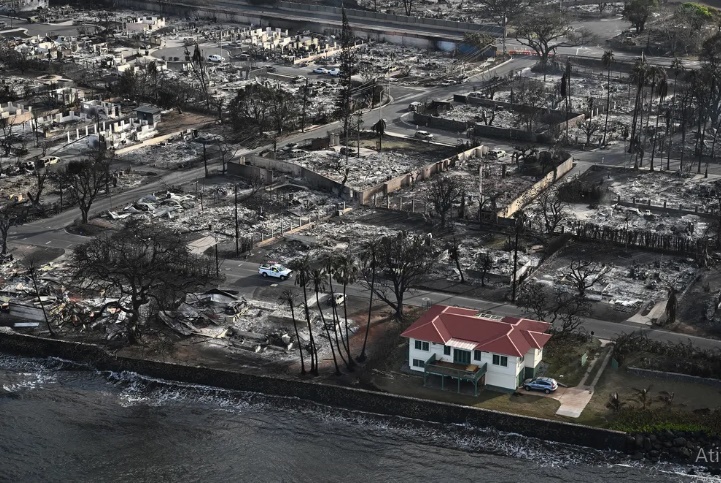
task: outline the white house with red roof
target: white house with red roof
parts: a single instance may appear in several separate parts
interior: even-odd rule
[[[447,377],[456,382],[459,392],[461,380],[471,382],[477,391],[479,385],[502,390],[514,390],[521,385],[526,378],[535,377],[537,368],[543,357],[543,348],[551,337],[546,331],[552,327],[549,323],[530,319],[490,315],[471,309],[440,305],[434,305],[400,335],[409,339],[409,369],[424,374],[424,384],[429,376],[440,376],[443,388]]]

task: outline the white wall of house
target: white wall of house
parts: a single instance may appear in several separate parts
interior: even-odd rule
[[[511,390],[516,390],[519,374],[528,362],[517,357],[513,356],[505,356],[498,354],[499,358],[499,364],[493,364],[493,353],[485,352],[481,352],[481,360],[475,359],[476,351],[471,351],[471,363],[480,366],[487,363],[487,368],[485,384]],[[436,360],[440,360],[449,362],[453,362],[453,348],[451,348],[450,355],[444,354],[444,345],[440,344],[428,343],[428,350],[416,349],[415,339],[409,339],[409,368],[420,373],[424,373],[424,367],[418,365],[414,365],[414,361],[423,361],[424,364],[434,353],[436,356]],[[501,357],[506,357],[507,365],[505,366],[500,365]]]
[[[415,339],[409,339],[409,369],[423,373],[425,369],[421,366],[414,365],[414,361],[423,361],[424,364],[434,353],[437,360],[448,360],[450,359],[442,359],[443,355],[443,345],[428,342],[429,350],[427,351],[415,349]],[[452,362],[452,358],[449,360]]]
[[[499,356],[499,364],[504,356],[507,358],[507,366],[493,364],[494,353],[482,352],[481,364],[487,363],[486,385],[489,385],[511,390],[517,389],[518,374],[523,368],[523,364],[519,362],[519,358],[512,356],[506,356],[499,354],[494,354]]]
[[[535,367],[541,362],[543,354],[543,349],[539,349],[531,348],[525,356],[524,366],[531,368]]]

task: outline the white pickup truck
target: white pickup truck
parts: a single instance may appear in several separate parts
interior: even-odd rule
[[[258,273],[264,277],[271,277],[278,278],[281,280],[285,280],[291,277],[292,270],[285,267],[278,263],[272,262],[268,263],[259,265]]]

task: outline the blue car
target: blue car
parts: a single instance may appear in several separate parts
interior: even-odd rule
[[[523,386],[526,391],[536,390],[538,391],[542,391],[547,394],[549,394],[557,390],[558,386],[557,382],[554,379],[545,377],[537,377],[539,378],[529,379],[525,381]]]

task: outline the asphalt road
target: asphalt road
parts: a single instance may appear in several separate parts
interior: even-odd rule
[[[596,337],[609,340],[620,334],[643,330],[650,339],[674,342],[691,342],[698,347],[711,349],[716,348],[721,350],[721,340],[710,339],[680,334],[646,325],[629,322],[612,322],[585,317],[583,325],[589,332],[593,332]],[[487,311],[497,315],[522,317],[525,315],[521,309],[511,304],[501,304],[472,297],[422,289],[413,289],[404,299],[406,304],[412,306],[426,306],[430,304],[441,304],[465,307]],[[294,288],[294,279],[281,282],[273,279],[267,279],[258,275],[258,264],[251,262],[232,260],[225,260],[221,266],[221,270],[226,278],[223,286],[237,290],[249,297],[257,295],[259,291],[276,284],[290,288]],[[370,291],[362,284],[354,284],[347,287],[347,296],[368,299]]]

